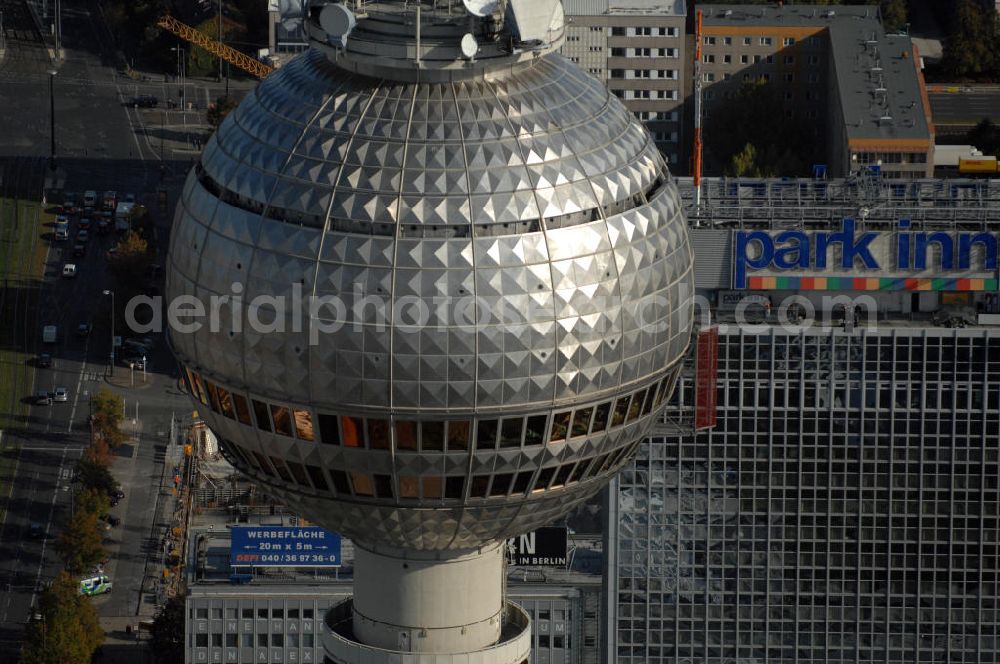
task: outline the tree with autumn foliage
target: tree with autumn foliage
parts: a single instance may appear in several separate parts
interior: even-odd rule
[[[80,594],[78,581],[65,571],[61,571],[39,598],[37,614],[38,618],[31,621],[26,628],[20,660],[23,664],[89,664],[95,651],[105,638],[101,628],[96,610],[89,599]]]
[[[121,430],[121,426],[124,416],[124,401],[123,397],[106,388],[101,388],[92,398],[92,430],[95,438],[104,441],[110,450],[115,449],[125,441],[126,436]]]
[[[56,541],[55,548],[64,562],[66,569],[77,576],[90,571],[101,561],[107,557],[107,552],[103,545],[103,524],[100,519],[101,514],[92,510],[97,504],[97,500],[91,495],[86,506],[91,510],[77,509]],[[78,501],[84,494],[97,493],[92,490],[79,494]]]

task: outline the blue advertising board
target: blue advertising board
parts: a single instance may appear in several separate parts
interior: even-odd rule
[[[231,528],[231,545],[230,562],[233,567],[341,567],[341,540],[339,535],[316,527],[241,526]]]

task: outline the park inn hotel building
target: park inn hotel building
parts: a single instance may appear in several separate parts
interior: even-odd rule
[[[906,185],[849,181],[710,181],[705,185],[702,209],[687,205],[696,264],[696,285],[718,327],[717,426],[696,432],[692,422],[696,377],[693,367],[682,378],[660,434],[647,440],[608,493],[606,662],[624,664],[959,663],[1000,662],[1000,333],[995,252],[986,266],[984,245],[972,250],[970,269],[942,269],[941,246],[984,231],[996,238],[1000,229],[1000,181],[915,181]],[[743,255],[758,257],[763,242],[746,242],[746,232],[760,231],[781,247],[780,232],[802,229],[814,243],[817,233],[840,231],[842,218],[855,215],[862,205],[871,213],[855,233],[876,232],[871,245],[877,269],[838,269],[839,248],[830,251],[829,269],[803,269],[747,268],[745,281],[735,274]],[[877,307],[877,318],[784,326],[775,323],[779,303],[794,294],[822,309],[824,296],[864,296]],[[916,232],[943,231],[942,244],[931,243],[926,271],[898,271],[892,250]],[[962,329],[936,325],[933,312],[963,305],[972,323]],[[734,311],[741,300],[755,307],[773,306],[762,324],[737,325]],[[910,229],[900,229],[899,219],[911,219]]]

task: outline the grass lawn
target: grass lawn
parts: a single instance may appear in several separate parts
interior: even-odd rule
[[[34,367],[28,363],[40,332],[36,328],[41,286],[48,243],[41,237],[54,215],[46,214],[39,202],[0,199],[0,288],[0,318],[8,323],[0,327],[0,431],[24,426],[29,408],[22,400],[33,391]]]
[[[45,213],[40,202],[0,199],[0,287],[0,318],[4,323],[0,328],[0,430],[7,431],[25,426],[29,407],[23,400],[25,396],[33,393],[35,368],[28,363],[39,332],[37,322],[48,242],[41,237],[54,215]],[[5,432],[0,445],[0,523],[5,523],[7,503],[20,451]]]

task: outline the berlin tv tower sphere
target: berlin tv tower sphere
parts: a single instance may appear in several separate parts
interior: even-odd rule
[[[598,491],[629,459],[671,392],[690,338],[693,295],[692,256],[676,187],[649,133],[603,85],[556,52],[565,30],[558,2],[541,37],[533,40],[521,4],[511,2],[502,33],[499,18],[468,40],[469,19],[459,4],[452,25],[443,18],[444,2],[424,6],[423,32],[414,34],[413,3],[367,3],[361,19],[324,13],[328,3],[312,2],[306,24],[314,46],[267,77],[221,124],[189,175],[176,213],[168,261],[167,300],[190,295],[218,312],[218,325],[170,333],[171,344],[203,416],[237,469],[302,515],[365,546],[384,545],[412,551],[472,550],[552,522]]]

